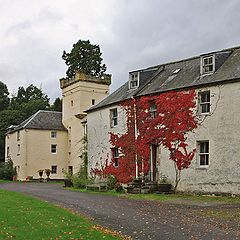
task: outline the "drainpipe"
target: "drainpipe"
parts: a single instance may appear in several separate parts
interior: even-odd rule
[[[134,129],[135,139],[135,143],[136,145],[138,135],[137,130],[137,121],[136,117],[137,119],[136,108],[136,100],[133,96],[132,98],[134,105],[133,104],[134,112]],[[137,153],[135,156],[135,167],[136,165],[135,172],[135,178],[138,178],[138,166],[137,157]]]

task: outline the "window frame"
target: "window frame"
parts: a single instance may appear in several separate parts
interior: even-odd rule
[[[113,128],[117,126],[118,126],[118,110],[117,108],[113,108],[111,109],[110,110],[110,124],[111,128]]]
[[[198,109],[199,114],[203,115],[207,115],[210,114],[211,110],[211,99],[210,90],[205,90],[207,91],[202,91],[198,93],[199,107],[199,111]],[[209,98],[209,101],[202,101],[202,97],[204,94],[208,94],[207,98]],[[208,110],[209,108],[209,111],[203,111],[203,109],[206,105]]]
[[[56,139],[57,137],[57,131],[51,131],[50,135],[52,139]],[[54,134],[53,135],[53,133],[54,133]]]
[[[214,54],[212,55],[202,56],[201,59],[201,74],[204,75],[211,74],[215,72],[215,56]],[[209,60],[210,59],[213,61],[210,63],[205,63],[205,60]],[[209,68],[212,67],[212,70],[207,70],[205,69]]]
[[[52,165],[51,168],[51,174],[57,174],[57,165]],[[55,171],[52,170],[55,169]],[[54,167],[54,168],[53,169],[53,167]]]
[[[209,167],[209,163],[210,147],[209,140],[204,140],[202,141],[197,141],[197,145],[198,153],[197,155],[198,159],[198,167],[201,168],[207,168]],[[203,162],[204,160],[205,164],[201,164],[202,158],[201,160],[201,156],[204,156]],[[202,149],[204,149],[204,150],[202,153]],[[202,145],[203,143],[203,147]]]
[[[150,105],[149,108],[150,118],[154,119],[155,117],[156,119],[157,113],[157,105],[154,103]]]
[[[17,133],[17,141],[20,141],[20,130],[18,130]]]
[[[57,144],[51,144],[51,153],[53,154],[57,154]],[[55,151],[53,151],[53,146],[55,146]]]
[[[139,87],[139,74],[140,76],[139,72],[132,72],[134,73],[130,73],[129,76],[129,89],[135,89]]]
[[[113,147],[115,148],[111,148],[112,154],[112,159],[114,167],[119,167],[119,159],[120,155],[119,152],[119,148]]]
[[[21,147],[19,143],[17,146],[17,156],[19,156],[21,151]]]

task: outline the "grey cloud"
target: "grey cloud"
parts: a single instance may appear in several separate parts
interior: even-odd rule
[[[45,92],[54,100],[60,93],[58,78],[65,75],[66,67],[61,58],[62,51],[71,49],[73,43],[80,39],[89,39],[94,43],[99,44],[103,53],[104,61],[108,67],[108,72],[113,74],[113,83],[111,87],[112,92],[127,80],[129,71],[184,58],[210,51],[240,45],[240,34],[239,30],[240,14],[240,0],[234,0],[190,0],[169,1],[165,0],[115,0],[111,0],[111,5],[106,1],[101,1],[103,13],[105,19],[101,18],[92,20],[93,16],[94,0],[89,5],[83,1],[70,1],[70,8],[67,1],[59,6],[59,2],[52,0],[50,5],[46,0],[35,14],[24,17],[17,15],[15,21],[10,24],[4,36],[13,38],[15,41],[7,49],[0,47],[2,55],[0,59],[0,79],[6,82],[13,89],[15,85],[28,85],[32,83],[38,86],[42,85]],[[26,12],[32,10],[25,1]],[[38,1],[34,1],[34,7],[36,8]],[[22,3],[15,0],[15,5]],[[85,4],[85,9],[81,7]]]

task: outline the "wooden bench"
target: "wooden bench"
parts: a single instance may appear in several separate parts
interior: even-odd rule
[[[95,183],[86,185],[86,190],[94,190],[103,191],[107,191],[107,183],[105,182],[98,182],[100,183]]]

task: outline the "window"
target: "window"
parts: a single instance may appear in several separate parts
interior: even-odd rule
[[[18,144],[17,149],[17,155],[20,155],[20,144]]]
[[[72,176],[73,172],[73,166],[68,166],[68,170],[69,174],[71,174]]]
[[[118,115],[117,108],[113,108],[115,109],[111,109],[110,112],[110,117],[111,127],[114,127],[118,125]]]
[[[215,70],[215,60],[214,55],[210,55],[212,56],[206,56],[201,58],[201,67],[202,65],[201,73],[204,74],[213,73]]]
[[[17,141],[21,140],[20,139],[20,131],[17,131]]]
[[[209,141],[202,141],[198,142],[198,149],[199,163],[200,167],[208,166],[209,164]]]
[[[115,167],[118,167],[119,165],[119,149],[117,148],[112,148],[112,153],[113,163]]]
[[[56,154],[57,152],[57,145],[56,144],[52,144],[51,147],[51,153],[52,153]]]
[[[72,99],[71,101],[71,105],[73,108],[74,103]]]
[[[10,156],[10,147],[8,145],[7,150],[7,158],[11,157]]]
[[[92,105],[95,105],[95,99],[92,99]]]
[[[157,109],[155,104],[152,104],[150,107],[150,116],[151,118],[155,118],[157,113]]]
[[[210,91],[206,91],[204,92],[200,92],[199,95],[199,108],[200,106],[199,112],[202,113],[210,113]]]
[[[57,174],[57,165],[52,165],[51,168],[51,173],[53,174]]]
[[[57,132],[55,131],[51,131],[51,138],[56,138],[57,136]]]
[[[139,85],[139,73],[137,72],[133,73],[130,73],[129,78],[129,89],[134,89],[138,87]]]

